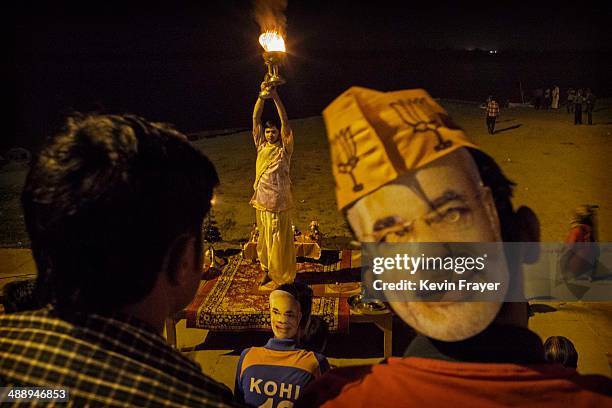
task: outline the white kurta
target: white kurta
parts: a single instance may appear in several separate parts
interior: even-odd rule
[[[551,107],[554,109],[558,109],[559,107],[559,87],[554,87],[552,91],[552,100]]]
[[[256,210],[257,225],[259,232],[257,251],[261,267],[275,283],[280,284],[293,282],[296,274],[296,259],[290,211],[293,206],[289,173],[292,146],[283,147],[281,143],[273,144],[264,141],[262,135],[255,135],[258,155],[257,160],[256,178],[254,184],[254,193],[251,199],[250,203]]]

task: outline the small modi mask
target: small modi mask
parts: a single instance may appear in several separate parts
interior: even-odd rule
[[[269,300],[270,304],[270,312],[272,329],[275,338],[284,339],[292,339],[296,338],[298,334],[299,324],[302,315],[298,301],[289,293],[282,290],[275,290],[271,292]]]

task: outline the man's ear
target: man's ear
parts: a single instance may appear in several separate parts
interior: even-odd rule
[[[532,209],[522,205],[515,213],[516,223],[519,228],[518,230],[519,236],[521,242],[540,242],[540,224],[536,215]]]
[[[495,238],[498,242],[502,241],[501,228],[499,217],[495,204],[492,193],[491,189],[488,187],[482,187],[482,199],[489,222],[492,227],[495,234]]]
[[[186,275],[194,270],[195,254],[195,239],[192,235],[184,233],[180,235],[175,239],[167,252],[165,265],[167,265],[166,270],[169,284],[175,285],[185,281]]]
[[[514,222],[519,242],[530,242],[534,243],[540,241],[540,224],[538,219],[533,210],[526,206],[522,206],[514,213]],[[534,263],[538,260],[540,252],[539,245],[523,245],[523,263],[530,264]]]

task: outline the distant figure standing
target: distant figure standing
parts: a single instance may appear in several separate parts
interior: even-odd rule
[[[574,105],[574,101],[576,96],[576,90],[572,88],[569,88],[567,96],[567,112],[568,114],[573,112]]]
[[[595,99],[596,99],[590,88],[587,88],[586,94],[585,97],[585,110],[587,114],[587,121],[588,125],[592,125],[592,113],[594,109]]]
[[[582,105],[584,101],[583,92],[582,94],[582,89],[579,89],[575,97],[574,102],[574,111],[575,115],[574,122],[575,125],[580,124],[582,124]]]
[[[500,110],[499,105],[495,99],[491,96],[487,97],[486,116],[486,123],[488,130],[488,134],[494,134],[495,128],[496,120],[499,115]]]
[[[534,106],[536,110],[539,110],[541,106],[543,97],[543,91],[541,88],[537,88],[534,92],[535,100]]]
[[[551,89],[547,87],[544,93],[544,102],[545,108],[547,111],[550,107],[551,103]]]
[[[552,90],[552,109],[556,109],[555,110],[559,108],[559,96],[560,92],[559,87],[555,85]]]

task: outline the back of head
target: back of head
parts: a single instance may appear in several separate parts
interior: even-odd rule
[[[276,290],[284,291],[292,295],[296,300],[300,306],[301,318],[300,323],[300,327],[304,328],[308,321],[310,317],[312,306],[313,291],[308,285],[298,282],[283,284],[279,286]]]
[[[572,342],[568,338],[561,336],[551,336],[544,342],[545,358],[548,363],[558,363],[569,368],[577,368],[578,354]]]
[[[300,343],[301,347],[307,350],[319,353],[323,353],[327,342],[327,338],[329,330],[327,324],[323,318],[319,316],[311,316],[304,330],[300,339]]]
[[[45,290],[46,299],[65,311],[114,311],[143,299],[152,289],[162,268],[167,249],[179,235],[188,234],[195,237],[198,245],[196,253],[200,256],[202,219],[209,210],[214,186],[219,182],[213,165],[203,154],[189,144],[184,135],[164,125],[152,123],[132,115],[79,115],[68,119],[64,128],[42,151],[28,174],[22,197],[26,225],[32,242],[32,250],[38,267],[40,288]]]

